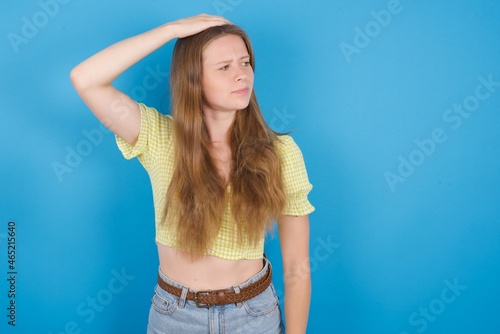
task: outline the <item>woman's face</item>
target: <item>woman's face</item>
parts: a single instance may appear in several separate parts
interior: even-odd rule
[[[219,37],[208,44],[203,53],[202,76],[202,90],[204,98],[204,112],[232,112],[246,108],[249,103],[253,88],[254,77],[253,70],[250,64],[250,57],[248,51],[242,38],[238,36],[229,34]]]

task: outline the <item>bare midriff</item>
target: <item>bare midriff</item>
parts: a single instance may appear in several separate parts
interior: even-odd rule
[[[171,279],[195,290],[222,289],[243,283],[256,274],[263,268],[263,259],[258,259],[226,260],[214,256],[208,255],[194,261],[184,252],[174,248],[158,243],[157,242],[160,265],[160,269],[163,274]]]

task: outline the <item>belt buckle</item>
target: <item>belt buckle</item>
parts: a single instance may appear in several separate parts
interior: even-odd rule
[[[194,292],[194,299],[195,303],[198,308],[209,308],[209,306],[211,305],[207,304],[200,303],[199,298],[200,293],[201,295],[205,294],[206,295],[210,294],[213,291],[211,290],[200,290]]]

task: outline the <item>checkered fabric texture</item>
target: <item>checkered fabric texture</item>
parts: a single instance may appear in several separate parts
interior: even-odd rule
[[[161,225],[161,218],[165,202],[166,194],[174,169],[173,119],[170,115],[163,115],[155,109],[140,103],[141,117],[141,124],[139,137],[134,146],[129,145],[116,135],[117,145],[126,159],[137,158],[148,173],[152,186],[154,202],[156,225],[156,242],[172,247],[177,246],[175,230],[168,221]],[[307,197],[312,188],[308,178],[302,154],[299,148],[291,137],[287,135],[279,136],[276,146],[279,155],[282,160],[282,171],[286,196],[286,205],[282,215],[302,216],[313,212],[314,208],[310,203]],[[236,226],[228,205],[217,237],[207,254],[229,260],[250,259],[259,259],[263,257],[264,249],[264,236],[255,248],[245,240],[240,246],[237,242]]]

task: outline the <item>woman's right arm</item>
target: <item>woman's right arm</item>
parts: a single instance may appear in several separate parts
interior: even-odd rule
[[[70,78],[76,90],[82,99],[101,122],[130,145],[134,145],[139,135],[140,127],[140,111],[138,106],[130,97],[114,88],[111,84],[120,74],[137,62],[173,39],[190,36],[211,27],[231,23],[221,17],[202,14],[196,16],[171,22],[136,36],[124,40],[110,46],[92,56],[78,65],[71,71]]]

